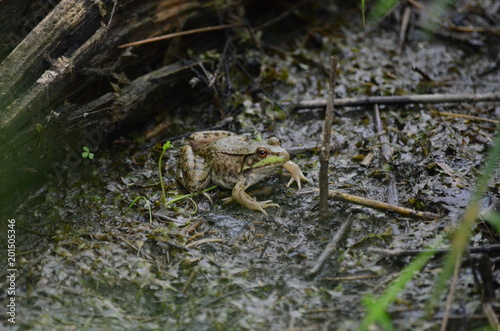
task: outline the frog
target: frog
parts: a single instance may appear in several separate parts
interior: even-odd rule
[[[291,178],[286,186],[289,187],[293,182],[297,183],[299,189],[301,189],[301,180],[308,181],[297,164],[291,161],[289,154],[281,145],[277,138],[272,137],[265,141],[252,141],[245,137],[229,131],[218,130],[197,132],[188,137],[189,143],[181,148],[177,166],[176,176],[181,185],[192,193],[197,192],[203,194],[202,190],[211,182],[224,188],[232,189],[231,198],[226,199],[226,203],[232,200],[247,208],[261,212],[267,215],[266,208],[280,206],[271,200],[258,201],[246,193],[246,189],[272,174],[277,169],[283,167],[291,174]],[[204,194],[209,199],[208,195]]]

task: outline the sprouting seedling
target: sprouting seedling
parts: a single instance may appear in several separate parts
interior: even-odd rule
[[[87,146],[83,146],[83,152],[81,154],[83,158],[87,158],[92,160],[94,157],[94,153],[90,152],[89,148]]]
[[[254,138],[255,136],[254,140],[255,142],[259,142],[262,141],[262,137],[259,131],[255,128],[254,129]]]
[[[166,203],[166,197],[164,184],[162,174],[162,160],[163,156],[167,149],[171,148],[172,146],[170,141],[166,141],[162,148],[162,152],[159,159],[158,166],[159,175],[160,179],[160,183],[162,190],[162,204],[165,205]]]
[[[132,202],[127,209],[127,210],[131,208],[139,199],[144,199],[146,207],[148,208],[149,212],[149,220],[151,225],[152,223],[152,216],[151,203],[148,199],[143,196],[137,196]]]

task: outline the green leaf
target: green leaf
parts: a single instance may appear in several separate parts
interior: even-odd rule
[[[498,234],[500,234],[500,215],[497,211],[493,210],[490,210],[483,215],[484,220],[489,223],[494,227]]]
[[[83,146],[82,148],[84,152],[81,153],[81,155],[83,158],[87,158],[92,159],[94,158],[94,153],[90,152],[90,150],[87,146]]]
[[[172,147],[171,142],[172,141],[167,141],[163,146],[163,151],[165,151],[170,148]]]

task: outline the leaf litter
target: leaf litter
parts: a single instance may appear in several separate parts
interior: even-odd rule
[[[275,175],[256,186],[272,187],[272,197],[282,208],[271,210],[269,218],[235,204],[221,205],[229,191],[220,189],[211,192],[213,206],[204,197],[194,197],[199,212],[192,216],[193,202],[183,201],[168,209],[162,207],[157,167],[160,145],[131,140],[127,148],[115,149],[111,144],[98,152],[94,161],[71,171],[67,187],[48,182],[43,203],[18,212],[24,230],[21,250],[22,274],[18,281],[19,323],[13,328],[62,329],[73,327],[85,329],[167,329],[171,330],[258,329],[323,329],[352,330],[364,315],[362,296],[379,294],[413,257],[409,256],[388,257],[369,252],[371,247],[398,250],[423,249],[439,233],[446,237],[456,225],[469,199],[496,128],[492,123],[438,115],[435,111],[498,118],[500,108],[495,103],[391,106],[380,109],[383,127],[395,152],[389,160],[384,160],[370,109],[337,109],[332,131],[337,148],[330,162],[329,187],[380,201],[387,201],[390,184],[397,191],[397,204],[442,215],[437,221],[420,221],[341,202],[330,202],[331,219],[318,221],[317,199],[310,189],[318,186],[319,155],[312,149],[300,152],[294,158],[311,182],[300,191],[284,186],[288,179]],[[319,145],[323,117],[321,109],[293,110],[284,103],[324,96],[327,86],[327,60],[331,54],[339,54],[337,97],[423,93],[492,92],[499,88],[498,74],[483,74],[495,64],[487,52],[476,52],[460,44],[447,43],[437,39],[417,39],[407,44],[403,55],[398,57],[394,31],[389,28],[367,34],[359,29],[359,23],[344,22],[343,31],[328,35],[328,24],[319,19],[310,19],[309,25],[320,32],[320,47],[297,47],[298,39],[284,37],[281,51],[236,50],[233,59],[244,67],[259,69],[249,85],[249,77],[233,66],[230,71],[234,92],[226,101],[235,119],[228,129],[250,132],[257,128],[265,137],[276,135],[286,149]],[[395,328],[436,329],[440,319],[426,319],[424,308],[440,263],[434,259],[399,295],[390,312]],[[482,297],[470,267],[462,270],[453,310],[459,320],[477,313]],[[354,216],[354,221],[340,247],[314,277],[305,276],[343,220]],[[174,180],[175,161],[183,141],[178,139],[165,155],[164,179],[168,195],[183,193]],[[485,222],[477,224],[470,245],[478,247],[498,244],[498,237]],[[179,134],[212,126],[216,122],[200,124],[179,114],[165,119],[181,124]],[[140,203],[127,210],[131,200],[142,195],[153,203],[153,223],[149,224],[148,210]],[[498,170],[484,206],[489,209],[498,195]],[[363,166],[360,161],[371,151],[374,155],[371,162]],[[206,103],[191,112],[205,112]],[[250,41],[240,40],[241,50]],[[266,33],[262,33],[261,42],[266,43]]]

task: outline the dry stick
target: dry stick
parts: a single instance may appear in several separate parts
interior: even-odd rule
[[[118,46],[118,48],[124,48],[132,46],[136,46],[148,43],[160,41],[187,35],[199,33],[219,30],[233,28],[237,28],[245,26],[245,24],[229,24],[225,25],[213,26],[208,27],[193,29],[191,30],[178,32],[151,38],[145,39],[138,41],[125,44]]]
[[[495,301],[495,278],[493,275],[492,270],[494,270],[489,256],[486,254],[481,254],[474,257],[473,261],[475,262],[473,265],[478,273],[479,273],[480,279],[482,283],[483,297],[483,301]]]
[[[393,205],[386,203],[357,196],[349,194],[335,190],[329,190],[329,198],[340,201],[349,202],[368,207],[384,211],[391,211],[401,215],[407,217],[419,218],[429,220],[434,220],[439,218],[439,215],[433,213],[427,212],[422,212],[411,209]]]
[[[402,54],[405,44],[407,31],[409,24],[411,16],[412,10],[410,6],[405,6],[401,22],[399,37],[399,54]]]
[[[367,250],[368,252],[382,255],[391,257],[400,256],[415,256],[428,251],[426,250],[421,250],[417,249],[411,250],[394,250],[375,248],[368,248]],[[489,253],[496,253],[500,252],[500,244],[494,244],[496,245],[491,245],[480,247],[473,247],[466,249],[470,254]],[[438,250],[434,250],[436,256],[442,255],[450,252],[450,249],[440,249]]]
[[[373,113],[375,124],[375,132],[379,135],[379,139],[381,146],[381,152],[383,159],[387,161],[390,160],[394,153],[394,148],[390,144],[390,142],[388,134],[384,132],[380,115],[379,107],[376,103],[374,106],[374,113]],[[387,188],[387,200],[389,204],[395,205],[399,204],[399,195],[396,186],[396,182],[394,174],[391,172],[389,172],[389,180]]]
[[[187,290],[195,279],[196,278],[197,270],[198,272],[197,268],[195,268],[190,275],[188,279],[184,285],[181,291],[182,294],[185,294]]]
[[[495,124],[500,124],[500,121],[481,117],[463,114],[459,114],[446,112],[440,112],[432,109],[431,113],[436,114],[442,116],[446,116],[458,118],[462,118],[477,121],[482,121]]]
[[[308,273],[308,276],[311,276],[317,273],[325,262],[337,249],[338,244],[344,235],[351,226],[353,219],[350,214],[347,220],[343,223],[332,239],[327,245],[320,256],[315,264]]]
[[[293,147],[287,148],[287,152],[289,153],[291,157],[296,156],[296,155],[308,152],[316,152],[320,149],[319,148],[317,144],[315,145],[306,145]],[[340,148],[340,147],[337,142],[332,142],[330,145],[330,150],[331,152],[335,150]]]
[[[198,246],[202,244],[214,242],[223,242],[223,240],[218,238],[205,238],[207,239],[202,239],[185,245],[186,248],[190,248]]]
[[[387,161],[391,158],[394,152],[394,148],[390,145],[389,138],[388,134],[384,132],[381,119],[380,118],[379,106],[376,103],[374,106],[374,113],[375,129],[377,134],[379,134],[379,138],[381,145],[381,150],[383,158]]]
[[[370,97],[348,98],[337,99],[335,102],[335,106],[367,106],[375,104],[401,104],[424,103],[447,103],[470,102],[500,101],[500,93],[487,93],[483,94],[428,94],[418,95],[396,96],[378,96]],[[326,107],[327,103],[326,99],[301,100],[294,105],[295,109],[314,108],[322,108]]]
[[[380,274],[376,275],[365,275],[357,276],[337,277],[331,277],[325,278],[322,280],[331,281],[344,281],[361,280],[377,278],[385,277],[388,275],[384,274]]]
[[[454,269],[452,280],[450,286],[450,290],[447,297],[445,308],[445,311],[442,320],[440,331],[446,331],[449,319],[450,312],[454,297],[458,281],[458,274],[461,266],[460,262],[463,254],[457,254]]]
[[[321,149],[319,158],[320,160],[319,186],[320,192],[320,201],[319,205],[321,218],[325,218],[329,215],[328,204],[328,169],[330,154],[330,148],[332,124],[333,120],[334,96],[334,91],[336,79],[336,74],[337,60],[335,56],[331,56],[330,69],[329,86],[327,102],[323,131]]]
[[[482,306],[484,312],[486,316],[488,321],[492,327],[492,330],[499,330],[500,328],[500,322],[496,313],[492,306],[492,302],[486,302],[488,303],[483,303]]]

